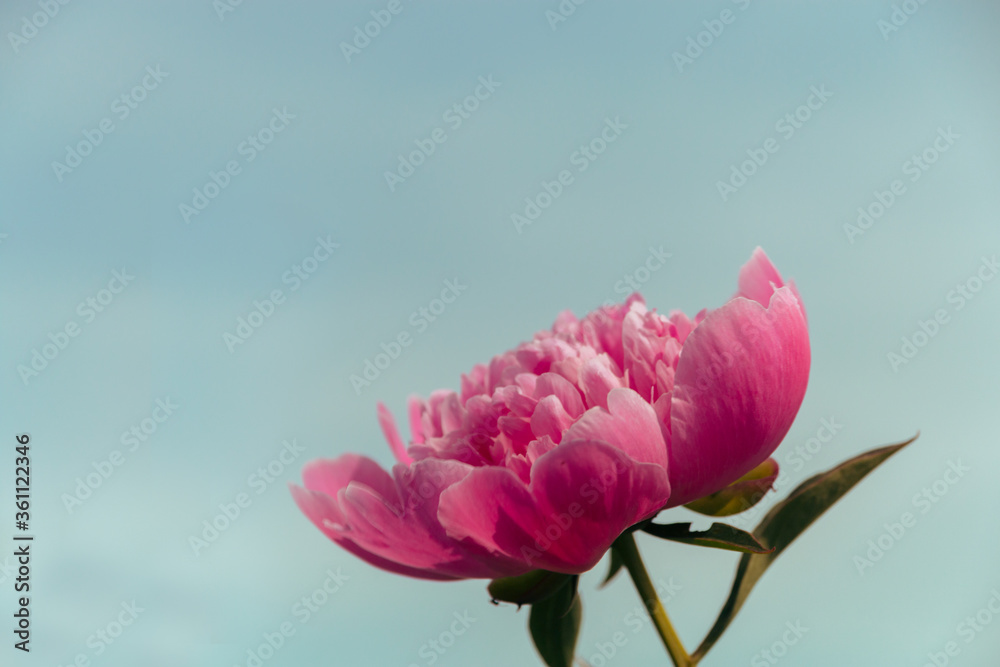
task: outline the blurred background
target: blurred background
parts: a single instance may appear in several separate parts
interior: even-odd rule
[[[639,286],[649,305],[663,312],[718,307],[735,292],[737,271],[758,244],[798,286],[808,310],[813,352],[810,386],[796,422],[775,456],[790,476],[779,498],[804,479],[867,449],[921,434],[918,441],[878,469],[798,540],[770,569],[704,665],[923,665],[954,641],[953,664],[992,666],[1000,653],[1000,623],[988,606],[1000,590],[996,447],[1000,236],[997,5],[986,2],[586,2],[315,2],[11,0],[0,6],[0,310],[2,462],[3,554],[12,554],[15,434],[31,435],[31,654],[16,652],[9,629],[1,663],[31,665],[400,665],[513,666],[541,664],[526,633],[527,611],[489,605],[484,580],[442,584],[397,577],[364,564],[327,540],[298,512],[287,490],[307,460],[355,451],[392,463],[374,416],[379,399],[404,420],[406,396],[458,385],[460,374],[549,326],[564,308],[580,315]],[[639,543],[681,636],[691,650],[704,636],[726,596],[738,556],[639,537]],[[595,666],[668,664],[627,577],[598,592],[604,563],[582,579],[584,618],[578,656]],[[15,557],[0,556],[0,607],[13,628]],[[365,366],[404,332],[413,342],[380,368]],[[448,281],[461,286],[452,304],[434,305]],[[902,535],[890,531],[906,511],[916,520]],[[683,522],[696,516],[680,508],[663,518]],[[833,438],[818,441],[825,422],[837,424]],[[788,623],[807,630],[788,645]]]

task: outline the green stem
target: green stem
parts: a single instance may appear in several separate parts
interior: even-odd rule
[[[676,667],[693,667],[697,664],[688,654],[672,625],[645,568],[632,533],[628,532],[619,537],[614,545],[630,575],[648,611],[672,661]]]

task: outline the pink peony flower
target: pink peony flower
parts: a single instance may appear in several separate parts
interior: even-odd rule
[[[324,534],[361,559],[392,572],[428,579],[495,578],[541,569],[571,574],[590,570],[624,530],[665,510],[722,489],[768,458],[791,426],[806,390],[810,360],[806,315],[793,283],[786,284],[759,247],[739,273],[739,292],[721,308],[700,312],[693,321],[677,310],[667,317],[647,309],[641,296],[633,293],[624,304],[604,307],[580,319],[564,311],[551,329],[463,375],[460,393],[439,389],[427,401],[411,397],[408,409],[412,443],[406,448],[389,411],[380,403],[377,417],[397,461],[390,474],[369,458],[354,454],[312,461],[303,470],[304,486],[291,489],[298,506]]]

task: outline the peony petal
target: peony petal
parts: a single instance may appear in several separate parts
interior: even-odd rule
[[[399,499],[394,480],[379,464],[367,457],[349,452],[335,459],[318,459],[307,462],[302,471],[303,484],[307,489],[323,493],[334,498],[339,491],[353,481],[364,484],[392,503],[398,503]]]
[[[412,577],[434,580],[452,580],[458,578],[441,573],[408,567],[376,555],[362,548],[346,537],[343,515],[336,500],[323,493],[289,484],[293,498],[300,509],[313,524],[329,538],[346,550],[372,565],[391,572]]]
[[[411,432],[411,439],[413,444],[423,444],[425,440],[423,429],[422,416],[426,410],[426,406],[421,398],[414,396],[410,396],[408,400],[408,413]]]
[[[548,435],[554,442],[559,443],[564,433],[573,422],[573,418],[567,413],[558,397],[553,394],[542,399],[538,404],[531,418],[530,427],[535,439]]]
[[[311,461],[302,472],[306,488],[292,487],[293,495],[302,510],[321,531],[339,544],[373,565],[409,576],[434,579],[467,578],[507,576],[521,571],[522,567],[518,561],[493,557],[483,548],[473,543],[462,544],[448,537],[436,519],[438,500],[441,492],[467,475],[471,467],[459,462],[432,459],[394,467],[395,479],[366,457],[349,454],[334,460]]]
[[[750,260],[741,267],[738,279],[738,291],[737,295],[755,301],[761,305],[767,307],[770,301],[771,296],[775,289],[781,287],[785,284],[776,268],[772,264],[764,251],[758,246],[753,252]]]
[[[605,442],[584,440],[564,443],[538,460],[533,469],[531,488],[541,515],[546,517],[544,536],[553,543],[548,550],[565,562],[576,564],[569,573],[584,571],[594,566],[619,535],[632,525],[656,515],[667,504],[670,494],[670,485],[666,469],[659,465],[639,462]]]
[[[440,410],[441,426],[443,435],[458,429],[463,426],[466,411],[461,402],[458,395],[450,391],[440,404]]]
[[[673,489],[670,506],[679,505],[719,490],[762,462],[773,452],[789,429],[804,396],[809,375],[810,351],[807,326],[797,298],[788,287],[775,290],[767,309],[751,299],[738,297],[708,314],[688,337],[677,366],[671,412],[670,472]]]
[[[510,470],[500,467],[483,467],[475,469],[463,480],[451,486],[441,494],[438,509],[438,519],[449,535],[456,539],[470,539],[498,556],[523,560],[522,546],[530,548],[535,539],[531,534],[540,527],[534,501],[526,485]],[[525,563],[525,571],[538,568],[538,564]]]
[[[563,573],[582,573],[596,565],[613,541],[628,527],[655,514],[669,499],[669,483],[665,469],[656,465],[639,463],[609,444],[595,441],[577,441],[561,444],[538,459],[533,467],[531,484],[527,486],[508,470],[501,468],[479,468],[441,494],[438,517],[450,536],[457,538],[469,538],[498,554],[521,560],[526,571],[539,568]]]
[[[666,468],[668,464],[668,448],[654,409],[634,391],[626,388],[615,388],[607,395],[608,409],[596,407],[587,411],[563,436],[563,443],[575,440],[598,440],[610,443],[637,461],[656,464]]]
[[[340,491],[337,497],[346,528],[343,536],[367,552],[402,566],[458,578],[493,578],[518,573],[524,568],[515,560],[494,557],[482,547],[472,542],[462,543],[448,537],[437,519],[439,496],[445,489],[466,477],[472,467],[453,461],[428,459],[409,466],[398,465],[394,468],[395,480],[402,503],[396,507],[389,506],[381,496],[362,484],[352,483]]]
[[[591,407],[598,406],[607,409],[607,395],[612,389],[624,386],[622,378],[618,375],[608,354],[601,354],[585,364],[581,371],[581,383],[586,400],[586,404]]]
[[[555,373],[549,372],[539,376],[535,386],[534,398],[539,399],[552,395],[557,397],[564,410],[574,419],[580,416],[585,410],[582,398],[578,389],[565,378]]]
[[[763,250],[758,246],[747,263],[741,269],[739,274],[737,295],[754,300],[766,307],[774,290],[784,286],[790,288],[796,299],[805,319],[806,317],[805,309],[797,288],[792,280],[784,281]]]
[[[694,323],[680,310],[675,310],[670,312],[669,320],[676,328],[676,338],[682,345],[694,327]]]
[[[543,436],[537,440],[531,442],[528,447],[526,454],[530,463],[533,465],[536,460],[546,453],[554,448],[556,444],[551,438]]]
[[[406,448],[400,436],[394,419],[391,413],[383,403],[378,402],[377,407],[377,415],[380,426],[385,437],[397,461],[403,464],[409,464],[414,459],[407,453]]]

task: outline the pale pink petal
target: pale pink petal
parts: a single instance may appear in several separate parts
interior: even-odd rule
[[[443,433],[448,433],[462,427],[466,410],[462,405],[458,395],[453,392],[449,392],[440,403],[441,426]]]
[[[562,376],[554,373],[545,373],[539,376],[536,384],[534,398],[539,399],[551,395],[557,397],[565,411],[574,419],[580,416],[585,410],[582,398],[578,389]]]
[[[411,432],[411,439],[414,444],[421,444],[425,441],[423,429],[422,416],[426,409],[423,400],[416,396],[410,396],[408,400],[408,413]]]
[[[470,373],[461,375],[461,399],[463,404],[474,395],[486,393],[486,383],[487,367],[482,364],[476,364]]]
[[[568,381],[574,386],[579,386],[580,370],[585,361],[581,355],[560,360],[553,363],[551,367],[551,372],[560,375]],[[583,350],[578,351],[583,353]]]
[[[553,326],[553,332],[560,333],[573,330],[578,324],[578,318],[569,310],[564,310],[558,314],[558,315]]]
[[[532,373],[519,373],[514,378],[514,382],[521,390],[525,395],[533,397],[538,377],[538,376]]]
[[[805,318],[806,316],[805,309],[794,281],[784,281],[763,250],[758,246],[754,251],[750,260],[740,269],[737,295],[754,300],[766,307],[775,289],[785,286],[790,288]]]
[[[682,345],[694,327],[694,324],[681,310],[675,310],[670,313],[669,319],[676,328],[676,333],[677,339]]]
[[[564,432],[575,420],[567,413],[558,397],[554,395],[550,395],[539,401],[530,422],[531,430],[535,437],[549,436],[556,443],[560,442]]]
[[[656,389],[653,393],[657,396],[671,393],[673,389],[675,373],[674,365],[666,363],[661,359],[657,361],[655,366],[656,382]],[[671,343],[677,343],[672,340]]]
[[[740,269],[738,281],[738,295],[755,301],[761,305],[767,307],[770,301],[771,296],[775,289],[784,286],[781,276],[763,251],[759,246],[754,251],[750,260]]]
[[[648,402],[644,401],[635,391],[625,388],[616,388],[608,394],[608,410],[596,407],[587,411],[563,436],[563,443],[579,440],[600,440],[615,446],[637,461],[657,464],[665,468],[668,462],[668,448],[655,412]]]
[[[526,454],[530,463],[534,464],[537,459],[555,447],[556,443],[551,438],[543,436],[537,440],[531,442],[528,447]]]
[[[424,415],[423,424],[423,431],[426,438],[432,438],[441,437],[444,433],[441,422],[441,404],[451,396],[454,392],[442,389],[433,391],[428,398],[427,405],[427,409]]]
[[[598,406],[607,409],[607,395],[612,389],[624,386],[623,380],[617,373],[608,354],[602,354],[585,363],[581,371],[581,383],[586,400],[586,404],[591,407]]]

